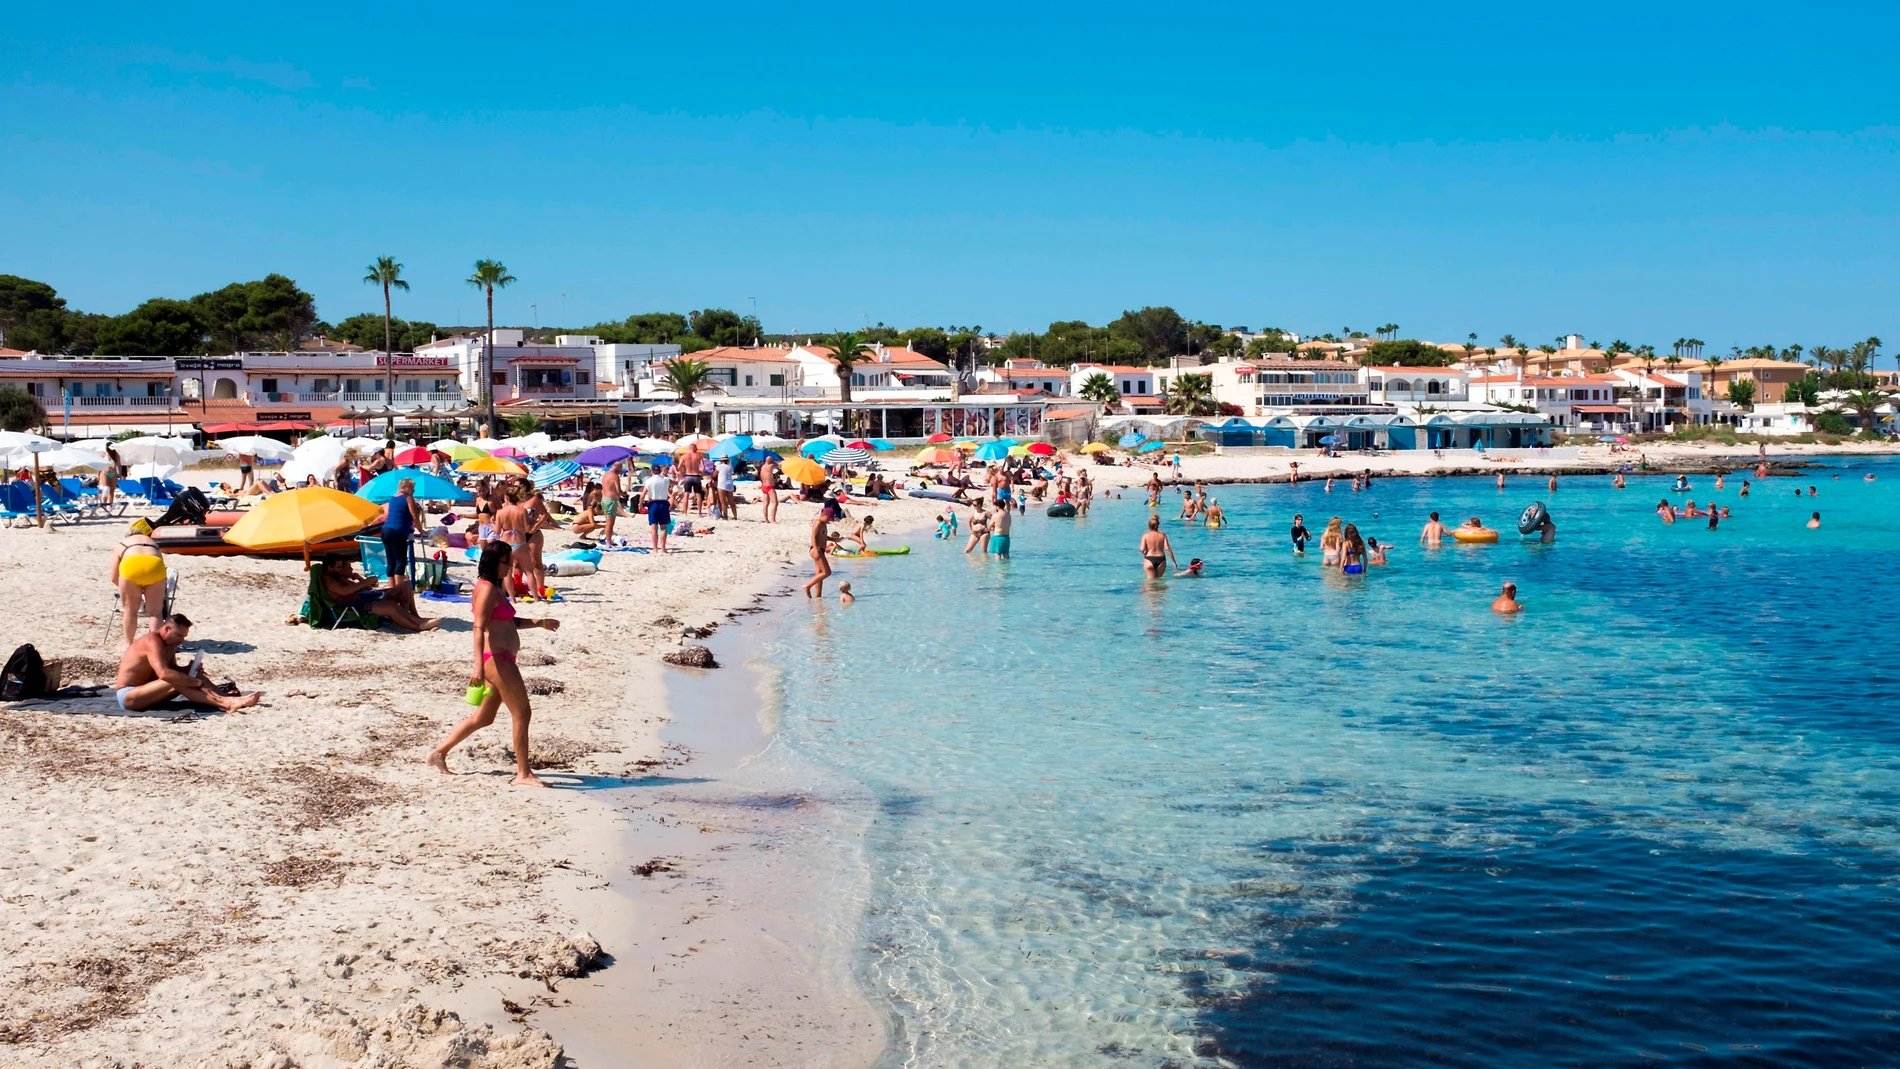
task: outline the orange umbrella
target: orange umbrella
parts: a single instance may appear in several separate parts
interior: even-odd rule
[[[526,473],[526,468],[512,460],[498,456],[484,456],[460,463],[458,470],[462,472],[473,473],[507,474],[518,475]]]
[[[792,481],[805,485],[817,485],[826,482],[828,477],[823,467],[819,464],[805,457],[794,456],[786,459],[781,465],[781,469]]]
[[[928,448],[920,452],[916,459],[919,464],[953,464],[958,458],[958,454],[953,450],[942,448]]]

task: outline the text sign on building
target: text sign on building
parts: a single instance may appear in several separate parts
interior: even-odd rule
[[[445,368],[451,366],[451,358],[444,356],[422,356],[398,354],[392,357],[379,355],[376,359],[377,366]]]
[[[238,358],[192,358],[182,357],[176,358],[175,367],[181,371],[243,370],[242,360]]]

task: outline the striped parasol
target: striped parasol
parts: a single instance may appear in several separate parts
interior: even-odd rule
[[[570,478],[579,472],[580,467],[575,461],[564,459],[543,464],[536,468],[531,475],[536,489],[546,489]]]
[[[839,447],[823,453],[819,458],[824,465],[837,465],[862,463],[871,460],[871,454],[863,449],[848,447]]]

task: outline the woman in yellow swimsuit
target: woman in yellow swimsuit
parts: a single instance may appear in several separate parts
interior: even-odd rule
[[[159,545],[150,537],[151,525],[141,518],[132,524],[130,533],[121,542],[113,560],[111,576],[121,595],[124,640],[129,645],[137,636],[141,605],[152,630],[156,630],[164,610],[167,571]]]

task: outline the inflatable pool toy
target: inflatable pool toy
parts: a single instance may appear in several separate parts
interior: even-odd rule
[[[1495,530],[1481,527],[1480,528],[1460,527],[1452,529],[1451,535],[1457,542],[1472,544],[1496,543],[1499,539],[1499,533]]]
[[[546,561],[546,575],[562,578],[595,574],[599,568],[595,562],[580,558],[559,558]]]
[[[912,490],[907,492],[909,497],[956,502],[958,501],[955,495],[947,492],[931,490]]]
[[[866,551],[848,550],[838,548],[833,550],[834,555],[844,557],[898,556],[908,555],[911,551],[909,546],[900,546],[898,547],[884,547],[872,548]]]
[[[1077,508],[1073,503],[1061,502],[1048,506],[1047,515],[1053,518],[1072,518],[1077,516]]]
[[[1548,517],[1548,512],[1544,504],[1539,501],[1534,501],[1522,511],[1517,526],[1520,534],[1529,535],[1537,532]]]

